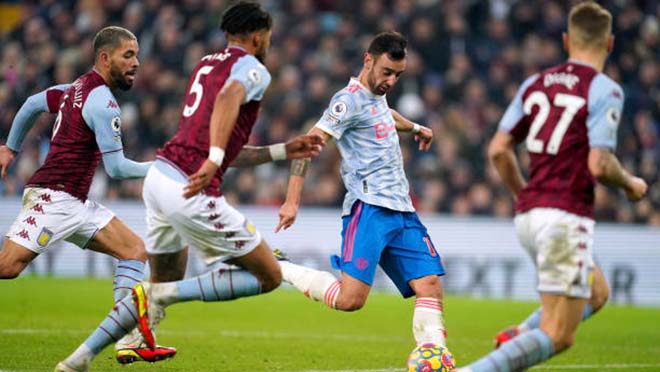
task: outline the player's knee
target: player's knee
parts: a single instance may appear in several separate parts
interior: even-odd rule
[[[598,286],[594,286],[592,290],[592,294],[591,298],[589,302],[592,308],[592,312],[594,313],[598,311],[605,306],[609,298],[610,294],[609,286],[606,284]]]
[[[18,267],[15,265],[9,265],[2,262],[0,262],[0,279],[13,279],[19,276],[19,275],[22,271],[22,268]]]
[[[127,243],[120,253],[120,257],[117,257],[121,260],[135,260],[143,262],[146,262],[147,258],[147,254],[144,243],[141,239],[137,238],[138,239],[134,239]]]
[[[557,353],[564,351],[568,349],[573,345],[575,340],[575,335],[573,334],[569,334],[571,335],[563,335],[555,338],[553,337],[554,350],[556,354]]]
[[[337,300],[335,307],[338,310],[350,312],[359,310],[364,307],[366,300],[358,297],[354,297],[342,298],[341,296]]]
[[[271,291],[279,287],[282,281],[282,275],[281,270],[276,270],[260,278],[262,293],[266,293]]]

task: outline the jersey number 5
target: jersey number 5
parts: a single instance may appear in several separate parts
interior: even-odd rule
[[[577,112],[585,105],[586,101],[583,97],[561,93],[556,93],[552,104],[556,107],[563,108],[562,114],[551,135],[546,148],[546,153],[554,155],[558,153],[563,138],[569,126]],[[536,153],[542,153],[544,149],[544,142],[536,137],[540,130],[546,123],[551,109],[549,100],[546,94],[540,91],[535,91],[526,98],[523,108],[526,115],[530,115],[534,106],[538,106],[539,109],[530,127],[529,133],[526,139],[526,146],[529,152]]]
[[[188,117],[192,116],[199,106],[202,98],[203,92],[203,87],[200,81],[202,75],[206,75],[210,73],[214,66],[203,66],[198,70],[194,80],[190,88],[189,94],[195,96],[194,102],[191,106],[185,105],[183,112],[183,116]]]

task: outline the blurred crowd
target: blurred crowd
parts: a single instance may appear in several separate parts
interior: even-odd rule
[[[420,212],[511,217],[513,200],[484,157],[487,146],[507,105],[526,76],[566,59],[561,40],[570,1],[459,0],[269,0],[261,2],[274,16],[273,40],[266,64],[273,78],[250,144],[259,145],[282,142],[308,130],[322,114],[334,92],[342,88],[361,66],[364,51],[374,33],[384,30],[398,30],[409,38],[408,66],[395,89],[387,97],[390,105],[407,117],[432,128],[436,139],[429,153],[418,152],[412,136],[401,133],[401,142],[414,203]],[[120,25],[133,31],[139,39],[141,65],[134,89],[118,95],[122,110],[123,140],[127,157],[142,160],[154,159],[155,150],[175,133],[188,76],[201,57],[224,47],[225,40],[217,25],[228,0],[145,0],[20,1],[19,19],[0,36],[0,143],[4,143],[16,111],[28,96],[55,84],[71,82],[93,65],[92,35],[106,25]],[[660,226],[660,137],[660,1],[613,0],[600,2],[614,14],[615,47],[604,72],[624,87],[626,99],[617,152],[625,168],[643,177],[651,186],[648,198],[636,204],[627,202],[623,193],[598,185],[596,219]],[[289,169],[286,161],[250,169],[234,169],[226,176],[222,191],[232,203],[279,206],[284,199]],[[303,195],[303,205],[339,207],[345,191],[339,175],[339,152],[331,145],[312,163]],[[42,115],[27,139],[7,179],[0,183],[0,195],[18,195],[47,152],[53,116]],[[142,181],[114,181],[98,170],[91,193],[93,198],[140,198]]]

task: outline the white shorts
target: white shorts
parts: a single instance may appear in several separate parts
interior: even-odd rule
[[[29,187],[24,190],[21,211],[7,233],[7,238],[40,255],[50,246],[60,241],[64,240],[77,245],[82,248],[86,248],[97,232],[106,226],[114,216],[112,212],[100,204],[89,200],[83,202],[79,199],[63,191],[57,191],[46,188]]]
[[[220,260],[224,261],[229,259],[246,255],[256,248],[261,241],[261,235],[243,215],[227,203],[224,197],[207,196],[201,193],[189,199],[183,198],[184,188],[188,182],[186,176],[178,169],[162,160],[157,160],[149,170],[144,182],[143,197],[146,206],[147,226],[147,252],[151,254],[173,253],[181,251],[186,244],[197,250],[207,264]]]
[[[519,214],[514,219],[520,241],[534,261],[538,271],[538,291],[542,293],[558,294],[570,297],[590,298],[593,279],[594,260],[592,255],[594,220],[558,209],[548,208],[535,208],[525,213]]]

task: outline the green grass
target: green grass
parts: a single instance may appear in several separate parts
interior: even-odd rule
[[[188,303],[176,305],[168,309],[168,316],[160,328],[159,343],[178,347],[179,354],[172,360],[151,365],[143,363],[122,367],[114,361],[111,347],[95,359],[91,371],[177,371],[194,372],[224,371],[395,370],[404,370],[405,360],[414,345],[411,332],[412,302],[394,295],[374,293],[363,310],[353,313],[343,313],[330,310],[292,290],[279,290],[271,294],[225,303]],[[16,280],[0,282],[0,372],[49,371],[80,344],[109,311],[111,302],[111,281],[105,280],[24,277]],[[628,370],[660,371],[660,309],[611,306],[581,326],[575,347],[534,370],[604,371],[614,369],[615,363]],[[476,359],[492,349],[491,339],[498,330],[523,318],[538,306],[533,303],[470,299],[448,296],[445,301],[445,317],[449,332],[448,345],[461,365]]]

